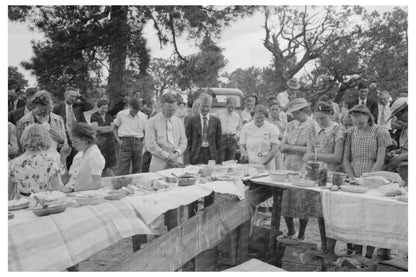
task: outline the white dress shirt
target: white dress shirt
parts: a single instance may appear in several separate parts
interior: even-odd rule
[[[240,131],[241,125],[241,119],[239,115],[234,111],[230,114],[227,110],[223,111],[220,111],[218,114],[219,120],[220,118],[222,133],[224,135],[238,135]]]
[[[377,121],[379,125],[384,127],[390,130],[391,128],[391,119],[389,119],[391,115],[391,110],[389,104],[387,104],[384,106],[380,104],[377,105],[379,105],[378,110],[378,119]],[[382,124],[382,119],[383,107],[384,109],[384,124]],[[390,120],[387,120],[388,119]]]
[[[118,133],[119,137],[129,137],[133,136],[138,138],[142,138],[144,136],[144,132],[147,116],[139,111],[133,118],[130,113],[128,108],[119,112],[116,117],[114,121],[114,125],[118,127]]]

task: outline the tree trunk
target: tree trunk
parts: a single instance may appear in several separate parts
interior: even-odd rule
[[[111,20],[109,32],[109,36],[112,38],[109,52],[109,67],[108,88],[107,92],[111,109],[116,103],[122,100],[127,92],[123,91],[124,76],[126,67],[127,49],[129,37],[129,27],[127,23],[128,7],[126,6],[112,6],[110,16],[111,16]]]

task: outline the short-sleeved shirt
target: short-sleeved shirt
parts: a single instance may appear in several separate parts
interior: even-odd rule
[[[340,140],[344,140],[344,133],[342,127],[338,124],[332,121],[327,128],[318,130],[314,126],[310,126],[308,130],[308,143],[310,143],[312,147],[313,151],[317,150],[317,154],[333,154],[335,151],[335,147],[336,143]],[[326,164],[328,168],[333,171],[340,171],[340,164]]]
[[[138,112],[133,118],[128,110],[130,109],[126,109],[121,111],[117,114],[116,118],[113,123],[118,127],[118,133],[119,137],[131,137],[131,136],[135,137],[140,138],[144,137],[145,123],[147,121],[147,117],[144,113]]]
[[[372,169],[376,161],[378,149],[381,147],[389,147],[392,143],[391,138],[387,129],[383,127],[377,126],[372,126],[369,133],[359,134],[357,128],[353,127],[347,130],[347,133],[345,145],[345,149],[350,151],[351,161],[353,172],[355,177],[360,177],[364,173],[371,172]]]
[[[60,156],[58,152],[54,151],[44,151],[44,152],[33,154],[25,153],[9,162],[9,177],[17,186],[18,192],[28,193],[32,193],[32,190],[36,192],[46,191],[50,189],[51,179],[54,177],[62,175],[66,170],[60,160]]]
[[[241,119],[241,121],[243,124],[245,120],[247,122],[245,123],[252,121],[252,117],[250,112],[248,110],[244,109],[245,110],[241,111],[240,115]]]
[[[274,125],[266,121],[264,123],[261,127],[257,127],[253,121],[243,126],[240,137],[240,144],[246,145],[248,159],[250,163],[262,163],[267,156],[271,150],[271,143],[279,143],[278,136],[279,138],[279,132],[278,128]],[[274,164],[274,161],[269,162]]]
[[[69,170],[70,179],[66,186],[74,188],[75,183],[79,181],[80,177],[81,179],[87,178],[89,180],[81,180],[81,182],[86,182],[90,181],[89,178],[92,180],[93,175],[97,176],[101,176],[103,170],[105,166],[105,159],[101,153],[97,145],[94,144],[88,148],[85,152],[81,151],[76,154],[73,160],[73,162]]]
[[[277,95],[277,99],[279,102],[282,108],[283,107],[287,107],[289,103],[290,102],[288,92],[286,91],[284,91],[282,92]]]
[[[218,114],[218,118],[220,119],[222,132],[223,134],[232,135],[239,134],[240,132],[241,124],[241,120],[240,115],[233,111],[231,114],[226,110],[224,111],[220,111]]]
[[[307,145],[307,138],[308,140],[307,133],[309,128],[319,129],[318,123],[309,117],[305,122],[301,123],[297,120],[293,120],[287,124],[285,132],[283,136],[283,140],[286,140],[286,144],[297,146],[301,146],[306,147]],[[283,166],[284,169],[299,171],[303,165],[303,154],[294,153],[286,152],[284,161]]]

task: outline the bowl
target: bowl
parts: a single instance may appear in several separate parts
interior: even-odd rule
[[[36,208],[32,209],[32,211],[35,215],[40,216],[45,216],[47,215],[60,213],[66,210],[67,206],[68,205],[59,205],[61,206],[56,206],[44,208]]]
[[[288,180],[291,182],[296,182],[300,180],[300,173],[296,173],[298,172],[294,173],[289,173],[288,176]]]
[[[270,177],[272,181],[279,182],[285,182],[288,177],[288,173],[284,171],[271,171],[270,173]]]
[[[194,185],[196,183],[197,179],[196,177],[178,177],[178,186],[187,186]]]
[[[119,177],[111,180],[112,185],[114,189],[121,189],[119,188],[125,187],[132,184],[133,183],[133,179],[128,177]]]

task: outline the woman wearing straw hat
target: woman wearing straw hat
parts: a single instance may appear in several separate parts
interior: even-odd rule
[[[304,164],[303,159],[304,154],[307,152],[307,135],[308,129],[312,128],[319,129],[319,125],[314,120],[308,116],[310,109],[309,103],[303,98],[298,98],[291,101],[289,105],[288,113],[292,113],[295,120],[288,123],[279,149],[285,154],[283,165],[283,169],[299,171],[302,169]],[[301,191],[297,192],[289,190],[285,190],[283,194],[282,207],[282,214],[285,218],[285,220],[288,230],[286,237],[290,238],[294,238],[296,234],[293,219],[295,217],[299,217],[300,223],[299,232],[297,238],[303,241],[308,219],[308,213],[301,209],[297,204],[308,200],[305,193]]]
[[[397,170],[400,174],[403,180],[407,182],[408,178],[408,174],[407,170],[408,166],[408,109],[408,101],[407,97],[400,97],[392,104],[391,109],[392,114],[391,117],[395,117],[402,122],[406,123],[405,124],[400,134],[398,145],[399,149],[394,151],[394,156],[389,160],[388,167],[393,170]]]

